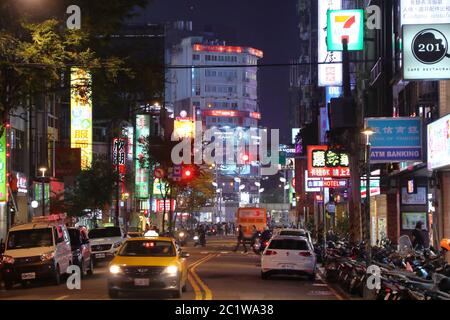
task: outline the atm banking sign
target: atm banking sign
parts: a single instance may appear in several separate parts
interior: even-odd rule
[[[353,10],[327,10],[327,47],[328,51],[343,51],[342,39],[347,39],[348,47],[348,51],[356,51],[364,49],[364,10],[360,9]]]

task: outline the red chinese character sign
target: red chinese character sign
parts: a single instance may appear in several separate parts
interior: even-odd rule
[[[349,160],[349,156],[345,153],[341,153],[333,150],[329,150],[327,146],[307,146],[308,156],[308,176],[313,177],[329,178],[334,177],[345,178],[350,177]]]

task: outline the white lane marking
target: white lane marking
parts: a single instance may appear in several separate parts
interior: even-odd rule
[[[54,299],[55,300],[63,300],[69,297],[68,295],[63,295],[65,296],[61,296]]]
[[[314,283],[313,286],[327,287],[328,285],[324,283]]]

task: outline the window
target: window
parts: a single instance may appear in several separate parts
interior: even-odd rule
[[[176,255],[176,251],[172,242],[168,241],[142,240],[137,241],[128,241],[124,243],[118,254],[120,256],[130,256],[153,257],[172,257]]]
[[[41,247],[49,247],[53,245],[52,228],[41,228],[39,229],[33,229],[13,231],[10,232],[8,238],[7,248],[11,250],[14,249],[19,249]]]
[[[274,239],[276,240],[272,240],[269,246],[269,249],[291,250],[309,250],[309,248],[306,242],[307,241],[302,240],[288,239]]]
[[[193,54],[193,60],[200,60],[200,55],[198,54]]]

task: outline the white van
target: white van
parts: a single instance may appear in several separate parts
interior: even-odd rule
[[[2,274],[6,289],[10,289],[15,283],[25,283],[29,281],[40,279],[49,279],[55,284],[59,284],[61,280],[61,275],[66,273],[68,268],[72,263],[72,255],[69,235],[64,223],[65,215],[51,215],[42,217],[35,217],[31,223],[24,224],[12,227],[8,232],[3,259],[3,265]]]

